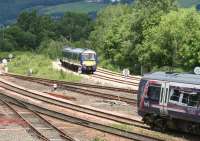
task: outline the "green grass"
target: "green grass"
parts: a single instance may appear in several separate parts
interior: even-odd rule
[[[98,11],[99,10],[103,7],[107,5],[103,4],[97,3],[89,3],[82,1],[80,2],[75,2],[64,4],[62,4],[54,6],[50,6],[43,8],[40,10],[42,13],[50,15],[50,14],[57,13],[72,12],[82,13],[86,13],[94,11]]]
[[[131,132],[133,129],[133,127],[129,125],[123,124],[112,124],[111,127],[112,127],[123,130]]]
[[[108,141],[99,137],[95,137],[92,141]]]
[[[8,70],[9,72],[23,75],[27,75],[30,68],[33,72],[33,76],[45,78],[59,80],[63,80],[75,82],[79,82],[81,79],[81,77],[79,76],[74,75],[71,73],[66,73],[62,71],[58,71],[53,69],[52,66],[52,60],[47,57],[43,55],[39,55],[32,53],[28,52],[22,53],[18,52],[13,54],[17,55],[16,56],[16,58],[11,61],[8,65]]]

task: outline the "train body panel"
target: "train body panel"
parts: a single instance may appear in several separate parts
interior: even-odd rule
[[[138,114],[143,117],[144,122],[148,124],[153,127],[160,126],[161,130],[169,127],[171,126],[166,124],[173,124],[173,128],[179,129],[180,128],[187,132],[191,132],[196,134],[200,134],[200,76],[193,74],[171,74],[160,72],[156,73],[149,74],[143,77],[140,82],[138,93]]]
[[[96,71],[97,65],[97,56],[95,51],[89,49],[75,48],[68,47],[64,47],[63,52],[63,58],[60,60],[62,64],[66,67],[75,71],[81,71],[83,73],[92,73]]]

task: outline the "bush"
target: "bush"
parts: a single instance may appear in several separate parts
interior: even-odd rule
[[[47,57],[43,55],[39,55],[33,54],[29,52],[24,53],[26,54],[21,54],[17,55],[15,59],[13,59],[8,65],[9,69],[9,73],[10,72],[23,75],[27,75],[30,69],[32,69],[33,75],[33,76],[45,78],[52,79],[61,80],[65,80],[70,81],[77,82],[81,80],[81,77],[73,75],[73,74],[61,72],[58,71],[53,69],[52,64],[52,60]]]
[[[62,55],[62,50],[65,45],[69,44],[70,43],[66,40],[62,41],[56,41],[49,39],[50,40],[46,40],[42,42],[37,52],[40,54],[44,54],[45,56],[51,58],[49,59],[53,59],[60,58]]]

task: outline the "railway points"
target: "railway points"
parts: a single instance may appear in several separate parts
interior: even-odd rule
[[[88,126],[86,127],[92,128],[105,132],[115,135],[120,136],[124,138],[138,140],[159,140],[161,139],[157,139],[150,137],[146,137],[143,135],[135,134],[137,133],[127,132],[128,131],[124,132],[124,131],[119,129],[113,128],[109,126],[104,125],[81,119],[74,117],[67,116],[67,118],[65,113],[63,116],[63,112],[62,114],[55,111],[52,111],[52,108],[51,108],[53,105],[50,106],[49,103],[44,104],[46,105],[39,103],[41,104],[35,104],[37,103],[36,101],[38,100],[23,100],[25,97],[20,100],[21,101],[23,101],[23,103],[26,103],[26,106],[29,106],[35,102],[34,107],[38,109],[39,108],[40,110],[36,112],[41,112],[41,108],[43,109],[42,111],[43,114],[49,114],[52,116],[54,115],[55,116],[54,114],[58,114],[56,117],[62,118],[64,115],[65,118],[62,120],[67,120],[69,123],[69,121],[74,122],[83,126]],[[8,94],[6,94],[7,97],[11,97],[15,99],[17,98]],[[53,108],[54,110],[57,108]],[[17,91],[15,90],[14,90],[15,92]],[[20,96],[22,94],[21,92]],[[34,105],[30,106],[33,107],[33,106]],[[48,108],[47,110],[47,107],[50,107]],[[46,109],[44,110],[44,107]],[[12,89],[14,88],[13,86]],[[46,111],[47,112],[43,112],[45,111]],[[49,109],[50,108],[51,110],[50,110]],[[49,111],[51,112],[49,113]],[[81,122],[79,121],[81,120]],[[29,95],[30,97],[30,94]],[[26,96],[27,98],[27,95]],[[55,106],[55,103],[54,104]],[[74,121],[71,121],[72,120]]]

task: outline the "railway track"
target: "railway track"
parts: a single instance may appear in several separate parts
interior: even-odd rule
[[[54,98],[47,97],[43,95],[38,93],[34,93],[27,90],[23,90],[15,87],[14,86],[10,86],[5,89],[16,92],[21,95],[31,98],[35,99],[33,100],[41,101],[46,104],[41,105],[37,103],[36,104],[31,101],[29,102],[23,99],[21,99],[21,102],[35,111],[54,117],[76,124],[90,128],[91,128],[104,132],[118,136],[129,139],[141,141],[145,141],[160,140],[160,139],[155,138],[151,137],[147,137],[147,136],[131,132],[129,132],[111,127],[106,125],[104,125],[75,117],[70,116],[67,114],[62,113],[55,111],[55,108],[51,109],[48,108],[52,106],[48,106],[49,104],[54,105],[65,108],[67,108],[67,105],[64,106],[64,102],[60,102],[63,100],[57,100]],[[12,99],[16,100],[17,98],[12,95],[3,93],[5,94],[3,95]],[[102,118],[103,117],[103,113],[98,111],[99,115],[100,113]],[[112,116],[108,118],[110,118],[114,116],[111,114]],[[6,86],[2,87],[5,88],[5,87]],[[132,119],[131,119],[132,121],[134,120]]]
[[[122,77],[122,74],[121,74],[117,72],[115,72],[101,68],[98,68],[96,72],[97,72],[109,75],[113,76]],[[130,75],[126,78],[129,80],[133,80],[136,81],[134,80],[140,81],[141,77],[142,76],[136,76]]]
[[[1,87],[10,91],[12,91],[31,98],[46,102],[48,102],[51,104],[56,104],[61,107],[71,109],[80,112],[88,114],[93,115],[107,119],[115,121],[120,123],[132,125],[137,125],[133,123],[136,123],[143,124],[143,122],[136,120],[135,120],[132,118],[128,118],[125,116],[121,116],[117,115],[101,110],[85,106],[78,105],[74,103],[67,101],[63,99],[59,98],[46,94],[42,93],[38,93],[32,90],[28,90],[22,87],[16,87],[7,83],[3,82],[1,82],[0,85]]]
[[[28,114],[26,113],[22,113],[18,111],[17,107],[12,105],[11,103],[7,103],[7,102],[1,99],[0,100],[0,101],[10,109],[14,113],[27,124],[38,137],[39,138],[45,141],[57,140],[60,141],[77,141],[71,137],[68,135],[67,135],[62,131],[52,124],[47,120],[34,111],[30,109],[26,108],[26,106],[22,107],[27,110]],[[34,122],[37,121],[39,122]],[[42,129],[41,127],[42,125]],[[38,126],[39,125],[41,126]]]
[[[86,95],[98,97],[107,99],[121,101],[125,102],[129,104],[136,105],[137,101],[135,99],[126,97],[124,96],[115,95],[106,93],[104,93],[92,90],[86,89],[79,87],[81,85],[67,85],[61,81],[61,84],[60,81],[51,80],[39,78],[31,77],[22,76],[18,75],[14,75],[14,77],[21,79],[30,81],[42,84],[48,86],[52,86],[56,81],[58,85],[58,86],[69,91],[70,91]]]
[[[45,81],[53,84],[54,83],[55,83],[61,86],[78,86],[90,88],[94,88],[108,90],[120,92],[133,93],[137,93],[137,90],[128,89],[113,87],[104,86],[96,85],[82,83],[70,82],[63,81],[53,80],[41,78],[35,77],[26,76],[22,75],[18,75],[9,73],[5,74],[4,75],[17,78],[27,80],[34,80],[43,81],[43,82]]]
[[[92,76],[92,77],[105,80],[114,82],[127,85],[132,86],[138,86],[139,83],[137,82],[132,82],[128,80],[114,77],[108,76],[103,75],[99,73],[94,73]]]

